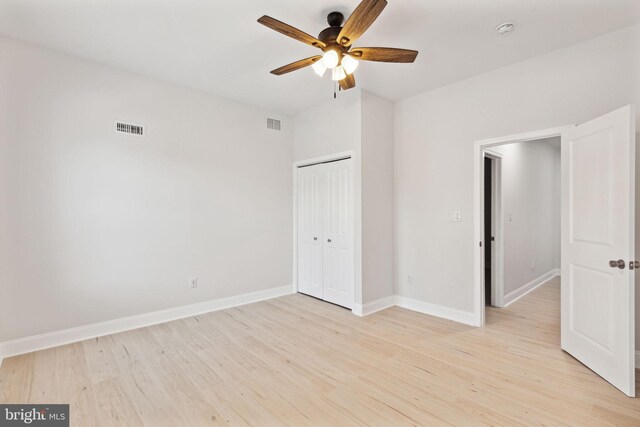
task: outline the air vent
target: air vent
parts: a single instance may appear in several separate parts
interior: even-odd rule
[[[281,130],[281,121],[277,119],[267,117],[267,129],[269,129],[279,131]]]
[[[122,133],[134,135],[139,136],[145,136],[145,131],[144,126],[140,125],[133,124],[121,122],[115,122],[115,133]]]

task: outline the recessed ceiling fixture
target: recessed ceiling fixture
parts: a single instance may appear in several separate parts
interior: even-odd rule
[[[515,29],[515,24],[510,22],[506,22],[501,24],[496,27],[496,31],[501,35],[506,35],[514,31]]]
[[[414,62],[418,52],[414,50],[380,47],[355,48],[351,46],[369,27],[375,21],[387,4],[387,0],[363,0],[342,27],[344,16],[339,12],[330,12],[327,18],[329,27],[323,30],[316,38],[296,28],[265,15],[260,18],[258,22],[285,35],[322,50],[323,54],[300,60],[271,71],[275,75],[282,75],[311,65],[316,74],[322,76],[329,69],[332,80],[338,82],[340,89],[345,90],[355,87],[355,80],[353,73],[358,65],[358,60],[385,62],[406,63]]]

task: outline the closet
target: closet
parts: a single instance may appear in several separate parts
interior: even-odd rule
[[[299,292],[352,309],[354,298],[354,243],[352,165],[351,158],[297,168],[297,280]]]

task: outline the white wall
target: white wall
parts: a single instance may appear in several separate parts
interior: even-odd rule
[[[295,161],[310,159],[327,155],[353,150],[359,154],[361,137],[361,92],[358,88],[339,93],[336,99],[332,98],[326,102],[296,115],[293,122],[294,157]]]
[[[363,285],[363,303],[368,303],[394,295],[394,216],[394,145],[394,105],[385,99],[363,90],[362,95],[362,141],[361,145],[362,169],[362,215]]]
[[[295,161],[304,161],[346,152],[352,152],[354,211],[354,259],[355,285],[354,308],[362,304],[362,233],[361,158],[361,90],[357,88],[339,93],[337,99],[332,99],[312,109],[300,113],[293,118],[293,149]]]
[[[543,275],[560,267],[560,258],[557,249],[561,242],[560,225],[560,199],[558,191],[560,176],[560,146],[552,145],[550,140],[535,141],[491,147],[491,151],[502,154],[502,196],[503,218],[504,272],[504,296],[514,292]],[[559,142],[559,138],[554,138],[552,142]]]
[[[181,305],[291,284],[292,234],[292,137],[290,117],[283,117],[283,133],[264,129],[267,111],[6,39],[0,39],[0,341],[68,328]],[[136,121],[147,125],[147,138],[116,135],[112,128],[116,119]],[[200,287],[189,290],[188,280],[197,275]]]
[[[635,26],[567,48],[398,102],[395,109],[396,126],[395,157],[396,182],[395,229],[396,284],[398,294],[434,304],[469,312],[473,312],[473,255],[478,246],[473,237],[473,199],[474,141],[583,122],[631,103],[640,104],[640,26]],[[455,210],[462,211],[462,222],[449,222],[450,213]],[[407,284],[406,277],[413,274],[413,284]]]
[[[393,295],[393,234],[394,172],[393,168],[394,114],[393,103],[369,92],[357,89],[339,93],[338,97],[294,117],[294,157],[296,161],[306,160],[348,151],[353,151],[355,242],[355,312],[360,305]]]

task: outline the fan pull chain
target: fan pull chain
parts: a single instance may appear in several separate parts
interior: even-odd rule
[[[336,99],[336,90],[337,82],[334,81],[334,92],[333,96],[334,94],[334,99]]]

